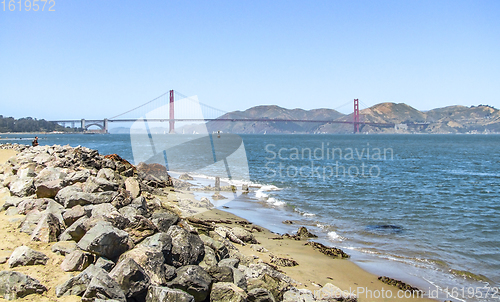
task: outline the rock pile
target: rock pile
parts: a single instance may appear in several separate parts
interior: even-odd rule
[[[180,203],[163,198],[172,192],[173,181],[162,166],[141,163],[135,167],[117,155],[102,156],[97,151],[82,147],[56,146],[29,147],[18,145],[2,146],[0,148],[10,148],[20,152],[0,168],[0,187],[11,193],[0,210],[25,215],[19,225],[19,231],[31,234],[31,240],[52,243],[52,252],[66,256],[59,269],[77,274],[58,286],[55,292],[57,297],[72,295],[81,296],[82,301],[112,300],[119,301],[295,301],[299,290],[293,287],[294,281],[270,265],[241,254],[236,245],[249,244],[264,251],[251,232],[241,227],[224,227],[201,221],[193,227],[187,218],[180,217]],[[0,295],[9,300],[48,290],[39,282],[26,275],[12,271],[1,271],[0,276]],[[8,260],[9,267],[46,264],[47,256],[23,245],[14,250]],[[277,257],[279,263],[285,261]]]

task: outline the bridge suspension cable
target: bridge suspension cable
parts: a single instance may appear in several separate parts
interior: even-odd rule
[[[167,92],[166,92],[161,95],[141,105],[129,110],[125,112],[110,118],[111,120],[124,115],[138,109],[143,107],[165,96],[169,93]]]

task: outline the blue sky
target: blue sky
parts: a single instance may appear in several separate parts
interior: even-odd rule
[[[0,3],[0,115],[18,117],[29,116],[46,119],[111,117],[147,101],[171,89],[186,95],[198,95],[199,101],[227,111],[243,110],[256,105],[273,104],[289,108],[336,108],[356,97],[369,106],[382,102],[403,102],[421,110],[458,104],[467,105],[487,104],[500,107],[500,1],[192,1],[107,1],[56,0],[55,12],[4,11]],[[346,114],[352,112],[352,105],[338,109]]]

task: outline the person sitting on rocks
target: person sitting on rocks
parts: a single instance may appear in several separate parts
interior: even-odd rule
[[[32,146],[34,147],[39,145],[38,141],[38,137],[36,136],[32,142]]]

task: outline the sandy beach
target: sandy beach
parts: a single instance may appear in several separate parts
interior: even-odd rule
[[[378,276],[368,273],[349,260],[343,259],[335,259],[320,252],[305,244],[308,240],[296,240],[292,238],[282,238],[261,226],[254,227],[251,223],[230,213],[215,209],[193,216],[201,221],[222,221],[216,225],[227,226],[243,225],[247,229],[251,230],[256,239],[265,250],[260,252],[248,245],[236,245],[240,252],[247,256],[266,263],[271,263],[271,256],[281,257],[294,260],[299,264],[292,267],[278,267],[281,271],[296,281],[295,286],[300,289],[319,290],[324,284],[331,283],[346,291],[354,292],[358,297],[358,301],[435,301],[424,298],[405,298],[404,293],[393,286],[385,284],[378,280]],[[79,272],[68,273],[59,268],[65,257],[51,252],[52,243],[32,242],[29,235],[19,232],[17,226],[24,215],[6,216],[4,211],[0,215],[0,260],[5,260],[16,247],[24,244],[46,254],[50,259],[45,266],[39,265],[17,267],[13,269],[9,268],[7,263],[0,264],[0,270],[13,270],[25,273],[37,279],[47,287],[48,291],[41,295],[31,295],[18,300],[23,301],[80,301],[81,297],[75,296],[64,296],[56,299],[55,292],[55,287]],[[167,202],[173,202],[179,198],[195,198],[191,192],[179,191],[174,194],[158,197]],[[16,154],[14,150],[0,150],[0,164],[4,164],[8,159]],[[4,202],[5,198],[9,193],[8,189],[4,188],[0,190],[0,207]]]

